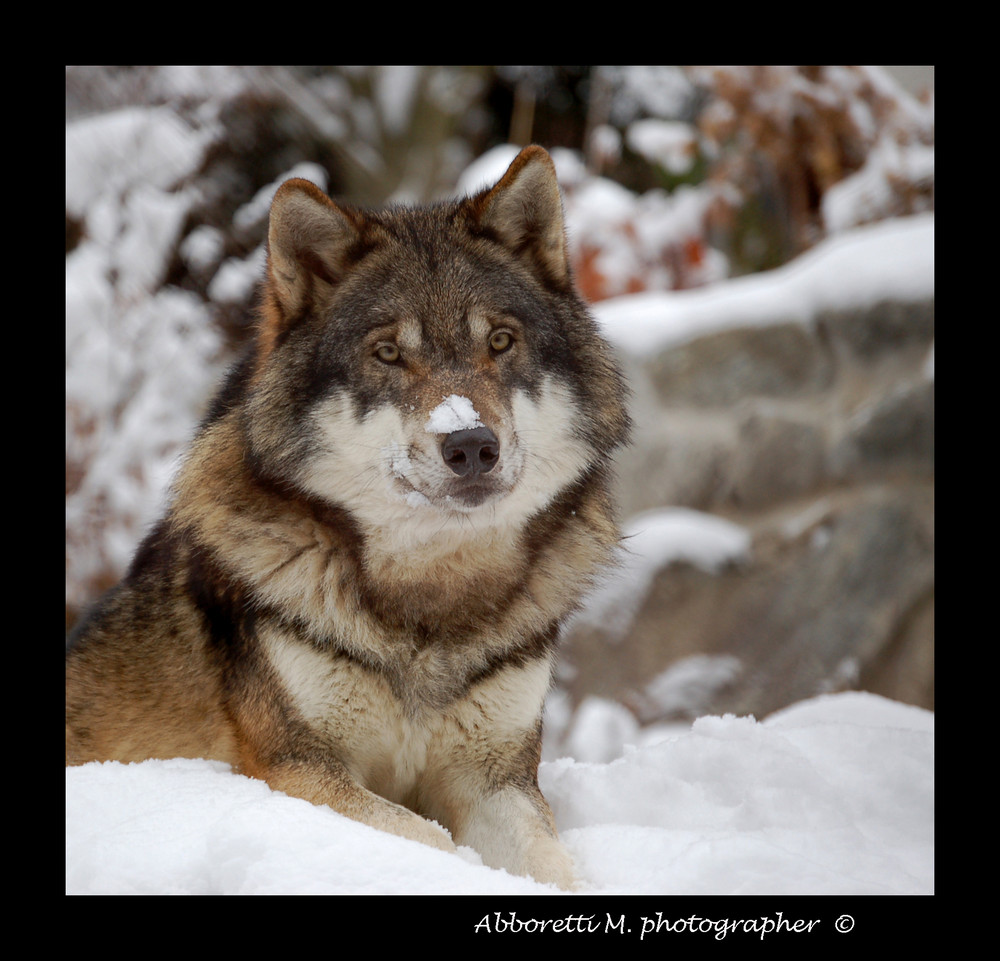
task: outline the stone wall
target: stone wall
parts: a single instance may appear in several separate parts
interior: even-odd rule
[[[934,456],[933,301],[886,300],[866,307],[820,311],[810,319],[724,329],[626,364],[634,392],[635,444],[621,457],[619,487],[624,516],[667,505],[691,508],[731,520],[748,530],[752,543],[746,557],[715,572],[675,560],[655,571],[630,623],[599,626],[582,619],[567,635],[562,683],[575,702],[591,694],[625,702],[643,723],[723,712],[763,716],[790,703],[825,691],[858,688],[934,709]]]

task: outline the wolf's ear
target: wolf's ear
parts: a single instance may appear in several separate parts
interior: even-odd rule
[[[306,180],[292,179],[280,185],[273,199],[270,214],[268,241],[268,270],[270,291],[276,301],[283,322],[288,323],[294,319],[329,286],[336,283],[345,271],[350,249],[359,239],[358,229],[348,214],[327,197],[318,187]]]
[[[490,190],[476,198],[479,223],[497,234],[505,245],[520,255],[526,255],[549,279],[560,284],[568,281],[570,272],[563,219],[562,203],[553,162],[545,149],[535,144],[521,150],[501,180]]]

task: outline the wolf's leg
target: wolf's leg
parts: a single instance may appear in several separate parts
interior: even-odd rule
[[[415,813],[368,790],[359,784],[346,769],[335,763],[315,763],[308,761],[290,760],[271,765],[265,770],[254,770],[253,774],[267,782],[271,788],[309,801],[318,805],[326,805],[349,818],[387,832],[444,850],[454,852],[456,847],[445,830]]]
[[[558,839],[552,812],[537,785],[537,772],[541,751],[541,714],[551,675],[551,663],[546,656],[523,663],[512,663],[485,677],[447,710],[428,751],[426,772],[414,807],[445,824],[457,844],[474,848],[487,865],[568,889],[574,886],[575,876],[571,858]]]
[[[565,889],[572,889],[577,881],[571,857],[558,838],[550,809],[540,791],[533,785],[529,787],[509,786],[468,801],[458,822],[452,825],[455,844],[472,846],[489,866],[505,869],[514,874],[529,876],[542,883],[552,883]]]

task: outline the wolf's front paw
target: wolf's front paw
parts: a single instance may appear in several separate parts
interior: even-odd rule
[[[553,884],[567,891],[578,890],[580,882],[575,870],[572,859],[567,851],[559,841],[547,839],[536,843],[530,855],[526,860],[524,872],[540,883]]]
[[[432,847],[453,853],[457,853],[457,848],[447,831],[435,823],[426,820],[418,815],[414,815],[415,821],[413,839]]]
[[[435,822],[430,821],[400,805],[385,802],[376,815],[370,821],[371,825],[386,832],[425,844],[429,846],[453,853],[457,852],[457,848],[449,833]]]

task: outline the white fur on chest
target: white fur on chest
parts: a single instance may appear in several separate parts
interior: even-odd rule
[[[396,696],[385,679],[345,658],[334,658],[274,629],[262,637],[270,661],[292,705],[359,782],[387,799],[406,804],[420,791],[422,781],[456,773],[465,765],[475,765],[521,741],[537,724],[550,680],[550,666],[548,658],[500,668],[443,708],[409,706]],[[419,689],[419,675],[412,682]]]

